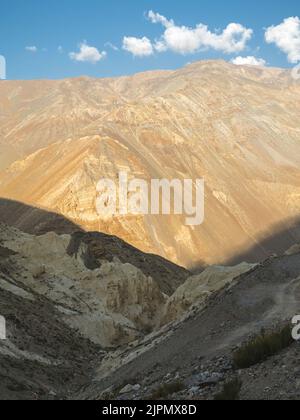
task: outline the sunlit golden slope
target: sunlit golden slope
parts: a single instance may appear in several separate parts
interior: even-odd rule
[[[117,235],[146,251],[158,253],[178,263],[191,267],[202,261],[209,263],[223,262],[253,245],[264,235],[272,233],[273,226],[300,214],[300,84],[292,79],[288,70],[239,67],[223,62],[204,62],[193,64],[177,71],[153,72],[115,79],[93,79],[85,78],[58,81],[0,82],[0,195],[61,213],[84,227]],[[193,228],[185,227],[183,218],[176,216],[119,217],[108,221],[100,220],[95,208],[96,184],[101,177],[116,177],[120,170],[127,170],[139,178],[206,178],[206,219],[202,226]]]

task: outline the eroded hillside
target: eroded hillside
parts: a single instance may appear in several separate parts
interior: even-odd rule
[[[223,62],[202,62],[190,65],[177,71],[153,72],[115,79],[93,79],[85,78],[58,81],[2,82],[0,88],[0,196],[54,211],[65,216],[84,228],[116,235],[144,251],[158,254],[186,267],[227,262],[239,253],[252,249],[249,260],[257,262],[276,250],[283,250],[286,244],[277,243],[275,247],[259,247],[258,243],[283,226],[287,231],[300,209],[300,133],[299,129],[300,101],[300,84],[285,70],[236,66]],[[153,178],[204,178],[206,185],[205,201],[206,211],[204,225],[188,228],[181,216],[121,216],[106,220],[96,213],[96,185],[100,178],[110,178],[117,180],[119,170],[127,170],[131,176],[149,180]],[[298,239],[290,233],[290,245]]]
[[[282,256],[274,256],[260,264],[243,264],[233,267],[209,267],[200,274],[191,276],[187,271],[153,255],[144,254],[115,238],[99,234],[78,233],[58,235],[51,231],[37,237],[0,223],[0,314],[6,318],[7,340],[0,340],[1,398],[16,399],[133,399],[150,398],[162,384],[180,384],[180,389],[175,390],[167,397],[191,399],[210,399],[228,381],[239,376],[243,383],[241,398],[300,398],[297,382],[298,373],[295,369],[299,346],[294,342],[281,354],[277,354],[260,364],[240,372],[233,366],[233,351],[251,337],[280,325],[290,324],[292,317],[300,312],[300,270],[299,245],[295,245]]]

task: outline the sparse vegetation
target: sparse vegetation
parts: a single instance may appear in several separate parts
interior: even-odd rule
[[[163,384],[160,386],[154,391],[153,392],[149,398],[151,400],[159,400],[164,399],[173,394],[182,391],[184,388],[184,384],[180,381],[175,381],[177,382],[167,383]]]
[[[294,342],[292,337],[291,330],[290,326],[286,326],[278,331],[267,334],[263,332],[258,336],[235,352],[233,357],[234,361],[234,364],[237,369],[243,369],[248,368],[257,364],[276,354],[282,350],[290,346]]]
[[[237,378],[227,383],[223,386],[223,390],[220,393],[215,396],[214,400],[221,401],[235,401],[240,399],[240,393],[242,386],[242,382]]]

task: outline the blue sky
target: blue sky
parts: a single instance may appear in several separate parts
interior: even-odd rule
[[[229,61],[238,57],[253,57],[264,60],[268,65],[283,67],[291,66],[300,61],[300,19],[284,20],[300,16],[299,0],[255,0],[249,1],[225,0],[112,0],[108,1],[100,0],[1,0],[0,29],[0,52],[7,60],[7,79],[53,79],[85,75],[97,77],[114,76],[155,69],[171,69],[180,67],[189,62],[204,59],[225,59]],[[221,32],[231,23],[239,24],[238,28],[230,27],[226,34]],[[266,29],[272,27],[269,36],[267,44],[265,37]],[[244,38],[241,45],[236,38],[240,36]],[[150,10],[160,15],[147,15]]]

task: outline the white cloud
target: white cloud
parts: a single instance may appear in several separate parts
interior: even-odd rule
[[[123,42],[123,49],[131,53],[135,56],[140,57],[144,57],[151,56],[154,52],[152,44],[150,40],[146,37],[141,38],[129,37],[124,37]]]
[[[167,28],[175,25],[173,20],[169,20],[165,17],[161,15],[158,13],[156,13],[151,10],[151,11],[148,12],[148,19],[153,23],[160,23]]]
[[[265,60],[260,58],[257,58],[253,56],[242,57],[240,56],[232,60],[232,63],[236,65],[244,65],[259,66],[263,67],[267,64]]]
[[[38,50],[39,49],[35,46],[27,46],[26,45],[25,50],[29,52],[36,53]]]
[[[155,42],[154,47],[155,51],[160,52],[158,53],[166,52],[168,49],[168,47],[166,43],[162,40],[159,40]]]
[[[276,26],[272,26],[267,29],[265,33],[265,38],[266,42],[270,44],[273,43],[282,51],[286,54],[289,62],[293,63],[297,63],[300,59],[300,21],[299,17],[290,17],[285,19],[282,23]]]
[[[148,15],[149,20],[154,23],[160,23],[165,27],[165,31],[159,40],[154,43],[154,49],[158,52],[163,52],[169,50],[183,55],[196,53],[201,50],[211,49],[225,53],[235,53],[243,51],[246,47],[248,41],[252,38],[253,30],[249,29],[238,23],[230,23],[221,33],[215,32],[211,32],[208,28],[208,26],[200,23],[195,28],[191,28],[184,26],[177,26],[173,20],[169,20],[165,17],[157,13],[150,11]]]
[[[69,53],[69,56],[72,60],[80,62],[87,62],[95,64],[103,59],[108,55],[105,51],[100,52],[96,47],[89,46],[86,42],[82,42],[84,43],[79,44],[79,52],[77,53],[73,52]]]

